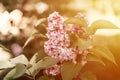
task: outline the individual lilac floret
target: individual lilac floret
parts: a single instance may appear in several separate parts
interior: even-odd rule
[[[69,48],[70,44],[70,40],[66,30],[65,26],[63,22],[63,17],[62,17],[56,12],[52,13],[48,18],[48,26],[47,31],[48,29],[46,36],[47,34],[48,40],[49,41],[46,41],[44,45],[45,53],[50,56],[54,58],[59,58],[61,62],[62,61],[65,61],[72,60],[75,64],[76,60],[75,62],[76,56],[77,54],[71,49],[73,48]]]

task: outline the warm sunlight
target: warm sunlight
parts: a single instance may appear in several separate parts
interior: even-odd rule
[[[0,80],[120,80],[120,0],[0,0]]]

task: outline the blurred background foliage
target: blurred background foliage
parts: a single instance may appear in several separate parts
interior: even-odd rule
[[[13,34],[4,35],[0,33],[0,43],[4,45],[9,49],[10,49],[12,54],[5,53],[11,56],[10,57],[16,56],[16,54],[11,46],[14,44],[16,44],[18,48],[21,49],[21,48],[24,44],[27,38],[33,34],[35,33],[39,33],[41,30],[41,26],[42,26],[42,31],[46,25],[41,25],[40,24],[40,19],[48,17],[49,14],[55,11],[59,12],[59,13],[65,17],[72,17],[76,15],[77,13],[81,13],[85,15],[86,17],[86,18],[90,24],[94,21],[98,19],[104,19],[112,22],[119,27],[120,25],[120,4],[119,6],[120,0],[0,0],[0,15],[2,14],[6,11],[8,11],[8,13],[11,13],[13,10],[18,9],[23,13],[22,18],[20,21],[19,25],[15,26],[18,28],[19,32],[19,34],[14,36]],[[120,54],[119,56],[120,48],[119,43],[120,39],[120,35],[107,37],[102,35],[103,36],[98,36],[94,38],[98,41],[94,43],[102,44],[106,44],[113,53],[117,62],[118,63],[119,63],[117,67],[113,64],[108,61],[105,61],[107,65],[104,67],[98,63],[90,62],[84,67],[83,71],[86,70],[91,71],[96,74],[97,78],[97,80],[120,80],[120,62],[119,64],[120,58]],[[22,54],[23,53],[30,59],[33,54],[37,51],[40,50],[40,45],[42,45],[39,38],[32,40],[26,47],[23,51],[21,50],[21,51],[18,55],[22,52]],[[23,28],[21,28],[21,26],[26,26]],[[0,54],[0,58],[2,56],[1,52]],[[37,30],[36,28],[37,25]]]

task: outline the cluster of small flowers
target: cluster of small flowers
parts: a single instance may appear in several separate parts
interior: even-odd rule
[[[56,12],[52,13],[48,18],[48,26],[47,31],[48,29],[46,36],[47,34],[48,39],[49,40],[44,43],[44,47],[45,53],[53,58],[57,58],[60,59],[61,64],[64,61],[70,61],[70,60],[74,63],[76,63],[76,59],[77,55],[81,55],[81,63],[82,65],[86,64],[87,60],[86,62],[86,57],[89,52],[89,48],[85,50],[79,50],[77,47],[77,46],[74,48],[69,46],[71,46],[70,38],[68,34],[67,35],[67,30],[65,24],[64,26],[63,18],[64,17],[62,17]],[[46,69],[45,72],[48,75],[55,75],[59,74],[61,69],[61,65],[57,64],[51,67]],[[85,32],[86,31],[82,31],[84,30],[78,26],[80,25],[73,25],[70,30],[71,33],[73,34],[78,33],[76,34],[81,35],[85,38],[87,37]],[[84,37],[85,35],[86,37]]]
[[[61,65],[55,64],[55,65],[46,69],[45,69],[44,73],[45,71],[46,75],[50,75],[55,76],[59,74],[60,74],[61,70]]]
[[[49,39],[50,40],[46,41],[44,45],[45,53],[50,56],[54,58],[59,58],[61,62],[62,61],[65,61],[72,60],[74,63],[76,58],[76,53],[71,49],[73,48],[69,48],[70,44],[70,40],[68,34],[67,34],[65,26],[63,22],[63,18],[56,12],[52,13],[48,18],[48,26],[47,30],[48,30],[47,34],[46,34]]]
[[[70,30],[70,31],[72,34],[76,33],[84,39],[90,38],[89,37],[83,29],[78,25],[73,25]]]

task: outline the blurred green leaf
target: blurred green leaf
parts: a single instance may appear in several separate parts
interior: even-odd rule
[[[11,68],[15,66],[15,64],[13,64],[9,61],[5,60],[1,61],[0,62],[0,69],[2,69]]]
[[[62,67],[61,70],[61,75],[63,80],[72,80],[80,71],[82,67],[81,63],[77,63],[75,64],[71,62],[64,62]]]
[[[81,80],[96,80],[96,76],[94,75],[90,72],[84,72],[83,74],[82,72],[80,76]]]
[[[47,18],[43,18],[39,19],[35,24],[35,27],[37,30],[38,31],[42,34],[45,35],[47,31],[46,28],[48,24],[47,23]]]
[[[14,68],[16,68],[16,72],[14,76],[13,75],[13,79],[19,78],[20,77],[24,75],[26,71],[27,68],[26,67],[24,64],[19,63],[15,65],[17,66]]]
[[[47,18],[43,18],[39,19],[35,24],[35,27],[37,27],[41,24],[43,23],[47,23]]]
[[[10,51],[9,49],[8,49],[4,46],[0,44],[0,53],[1,57],[0,60],[7,60],[13,57],[13,56]]]
[[[110,22],[105,20],[98,20],[94,22],[93,22],[89,28],[89,34],[94,34],[95,33],[97,29],[102,29],[107,28],[114,29],[119,28],[117,26]]]
[[[56,59],[49,57],[45,57],[39,61],[30,68],[29,70],[34,77],[39,71],[39,70],[44,69],[56,64],[56,63],[60,60]]]
[[[7,74],[4,78],[3,80],[14,80],[13,77],[16,73],[16,69],[12,69],[11,71],[7,73]]]
[[[105,66],[105,64],[99,56],[94,55],[90,53],[87,55],[87,61],[94,61],[100,63]]]
[[[78,47],[82,50],[88,49],[91,45],[91,40],[87,40],[79,39],[78,43]]]
[[[24,49],[30,41],[36,38],[40,38],[40,37],[45,40],[47,40],[46,36],[45,36],[42,34],[33,34],[32,36],[28,38],[23,47]]]
[[[107,59],[115,64],[116,64],[116,62],[113,55],[108,48],[104,46],[97,45],[95,46],[89,51],[93,52],[91,53],[97,56],[103,57]]]
[[[29,64],[29,62],[27,58],[22,54],[23,55],[20,55],[12,59],[9,60],[14,64],[21,63],[27,65]]]
[[[81,27],[87,27],[87,22],[84,20],[86,19],[75,17],[71,18],[70,18],[65,21],[66,24],[77,24]]]
[[[0,48],[1,48],[5,51],[10,52],[10,50],[1,44],[0,43]]]

